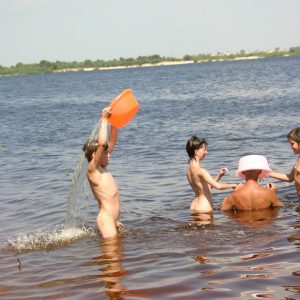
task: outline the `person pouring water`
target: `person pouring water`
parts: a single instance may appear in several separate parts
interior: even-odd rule
[[[123,224],[119,221],[120,211],[120,199],[118,186],[114,178],[107,168],[108,163],[117,141],[118,133],[118,129],[126,125],[135,115],[139,108],[139,104],[133,95],[131,89],[126,89],[113,100],[108,107],[105,107],[102,111],[100,123],[100,127],[97,139],[88,139],[82,148],[88,161],[87,177],[92,191],[99,205],[99,212],[96,220],[98,228],[103,238],[112,238],[116,236],[119,230],[123,229]],[[111,125],[109,135],[108,133],[108,121]]]
[[[109,136],[109,140],[107,143],[108,133],[108,119],[111,115],[111,107],[107,107],[102,110],[100,129],[98,135],[98,139],[88,139],[82,148],[89,163],[88,165],[87,176],[91,189],[99,205],[99,213],[96,220],[98,228],[103,238],[110,238],[117,235],[117,229],[124,227],[119,221],[120,207],[119,190],[116,182],[111,173],[106,169],[111,155],[117,142],[118,129],[112,125]]]

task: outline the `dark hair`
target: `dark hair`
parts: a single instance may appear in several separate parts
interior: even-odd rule
[[[85,143],[82,148],[82,149],[85,154],[86,159],[87,157],[87,159],[89,163],[92,159],[92,155],[98,148],[98,143],[97,139],[93,139],[89,138]]]
[[[293,129],[288,133],[287,138],[290,140],[292,140],[298,143],[299,145],[300,143],[300,127],[298,127]]]
[[[200,149],[203,144],[206,145],[208,144],[204,138],[198,138],[197,136],[193,136],[187,141],[186,146],[186,150],[190,159],[193,159],[196,150]]]

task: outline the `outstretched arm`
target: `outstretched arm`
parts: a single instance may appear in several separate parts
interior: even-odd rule
[[[294,176],[295,168],[293,167],[290,172],[289,174],[279,173],[275,172],[271,172],[269,176],[270,176],[279,180],[288,182],[292,182],[294,180]]]
[[[210,186],[215,188],[219,190],[226,189],[228,189],[233,188],[233,189],[237,186],[236,184],[226,183],[221,183],[212,178],[208,171],[202,168],[199,175],[203,177],[204,179]]]

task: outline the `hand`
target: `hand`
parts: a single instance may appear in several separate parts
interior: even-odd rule
[[[235,189],[239,186],[237,184],[232,184],[232,189]]]
[[[104,118],[109,118],[111,116],[112,110],[109,106],[107,107],[102,110],[102,114],[101,117]]]
[[[229,172],[230,171],[226,168],[222,168],[219,172],[219,176],[221,177],[225,175],[228,171]]]
[[[124,230],[124,226],[120,221],[116,221],[116,227],[118,231],[123,231]]]

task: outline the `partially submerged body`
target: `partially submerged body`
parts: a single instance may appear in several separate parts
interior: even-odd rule
[[[258,183],[258,179],[267,177],[272,171],[266,158],[261,155],[247,155],[239,159],[239,165],[235,176],[243,178],[246,180],[246,184],[240,184],[236,189],[236,190],[223,200],[221,207],[221,211],[236,210],[240,210],[245,211],[265,209],[275,206],[283,206],[283,204],[277,197],[275,184],[269,183],[265,188]]]
[[[199,163],[195,160],[191,160],[189,166],[187,170],[187,179],[195,194],[195,197],[192,202],[190,206],[191,213],[199,213],[212,214],[213,210],[212,198],[212,194],[211,190],[213,186],[218,189],[233,188],[232,184],[227,184],[219,183],[217,180],[223,176],[226,171],[225,169],[221,170],[220,174],[216,179],[212,178],[208,171],[205,169],[200,167]]]
[[[83,150],[89,162],[87,173],[87,177],[92,191],[99,205],[99,212],[97,218],[97,223],[99,230],[104,238],[110,238],[116,236],[118,228],[124,226],[119,222],[120,206],[119,191],[115,180],[110,172],[106,168],[112,152],[117,141],[117,128],[113,126],[111,128],[108,142],[107,143],[108,119],[111,113],[111,109],[108,107],[102,110],[101,125],[97,140],[88,140],[84,146]]]
[[[188,181],[194,192],[195,196],[190,206],[191,213],[197,215],[197,219],[201,218],[201,214],[204,220],[211,219],[213,212],[212,197],[211,188],[222,189],[235,188],[236,184],[232,184],[222,183],[218,182],[222,176],[226,173],[227,169],[222,169],[219,174],[216,178],[212,178],[208,171],[200,166],[200,161],[205,158],[207,153],[206,144],[205,140],[200,139],[196,137],[192,137],[187,143],[187,151],[190,158],[190,162],[186,173]]]
[[[254,180],[249,180],[243,185],[239,185],[234,192],[223,200],[221,207],[221,211],[232,210],[240,210],[244,211],[265,209],[277,206],[283,206],[283,203],[277,198],[276,193],[276,189],[273,184],[269,184],[268,187],[263,187]]]
[[[117,232],[117,227],[119,227],[120,204],[119,193],[118,187],[113,177],[109,171],[105,167],[105,169],[100,166],[96,168],[90,164],[88,168],[87,176],[93,193],[98,203],[99,207],[99,213],[97,217],[97,224],[99,229],[101,233],[104,238],[116,236]]]

